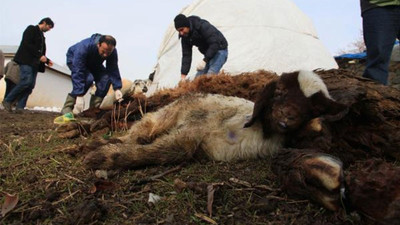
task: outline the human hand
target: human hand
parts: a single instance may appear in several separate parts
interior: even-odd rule
[[[200,71],[204,70],[205,66],[206,66],[206,62],[203,60],[201,60],[198,64],[196,68],[198,70],[196,71]]]
[[[43,56],[40,57],[40,62],[46,63],[47,61],[47,57],[43,55]]]
[[[115,98],[118,102],[122,102],[123,100],[123,96],[122,92],[118,89],[114,91],[115,97]]]
[[[185,80],[187,75],[183,74],[181,74],[181,81]]]
[[[53,62],[50,60],[49,59],[48,66],[52,67],[53,66]]]

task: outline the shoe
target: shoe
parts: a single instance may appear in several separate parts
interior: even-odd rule
[[[14,112],[16,114],[22,114],[26,111],[24,109],[20,108],[16,108]]]
[[[77,120],[74,117],[73,113],[69,112],[70,113],[65,113],[64,115],[56,117],[54,120],[54,123],[57,124],[66,124],[71,122],[75,122]]]
[[[12,112],[12,108],[11,103],[9,103],[4,100],[3,99],[2,104],[6,111],[7,110],[8,112]]]

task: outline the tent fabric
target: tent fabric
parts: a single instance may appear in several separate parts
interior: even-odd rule
[[[186,16],[195,15],[207,20],[221,31],[227,39],[229,53],[227,62],[222,69],[225,73],[234,75],[239,73],[256,71],[262,69],[280,74],[284,72],[290,72],[302,69],[310,70],[317,69],[327,69],[338,68],[334,59],[319,39],[310,19],[290,0],[204,0],[196,0],[180,12]],[[180,40],[172,22],[171,21],[160,47],[152,86],[150,87],[149,94],[160,88],[167,88],[176,86],[180,80],[180,72],[182,53]],[[191,70],[188,75],[188,79],[193,79],[196,72],[195,68],[197,64],[203,57],[194,45]]]

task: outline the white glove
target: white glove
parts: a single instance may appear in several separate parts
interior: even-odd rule
[[[118,89],[114,91],[115,95],[115,99],[119,102],[123,101],[123,96],[122,92]]]
[[[198,64],[196,69],[198,70],[196,71],[200,71],[204,70],[205,66],[206,66],[206,62],[203,60],[201,60]]]
[[[76,99],[75,107],[74,108],[77,113],[79,113],[83,112],[83,111],[85,107],[85,101],[83,97],[82,96],[78,96]]]

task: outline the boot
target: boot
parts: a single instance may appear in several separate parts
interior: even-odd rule
[[[99,108],[103,100],[103,98],[102,97],[94,96],[96,95],[91,95],[89,106],[89,108]]]
[[[67,112],[69,113],[66,113],[62,115],[55,118],[53,122],[56,124],[63,125],[63,124],[67,124],[73,122],[77,121],[76,120],[74,117],[74,116],[72,112]]]
[[[4,99],[2,103],[2,104],[6,111],[11,112],[12,112],[12,104],[8,102],[7,103]]]
[[[69,95],[68,95],[65,102],[61,112],[63,115],[56,117],[53,122],[56,124],[65,124],[76,121],[72,112],[73,109],[75,104],[76,98]]]
[[[76,100],[76,98],[68,94],[63,107],[61,111],[62,114],[65,114],[70,112],[72,113]]]

